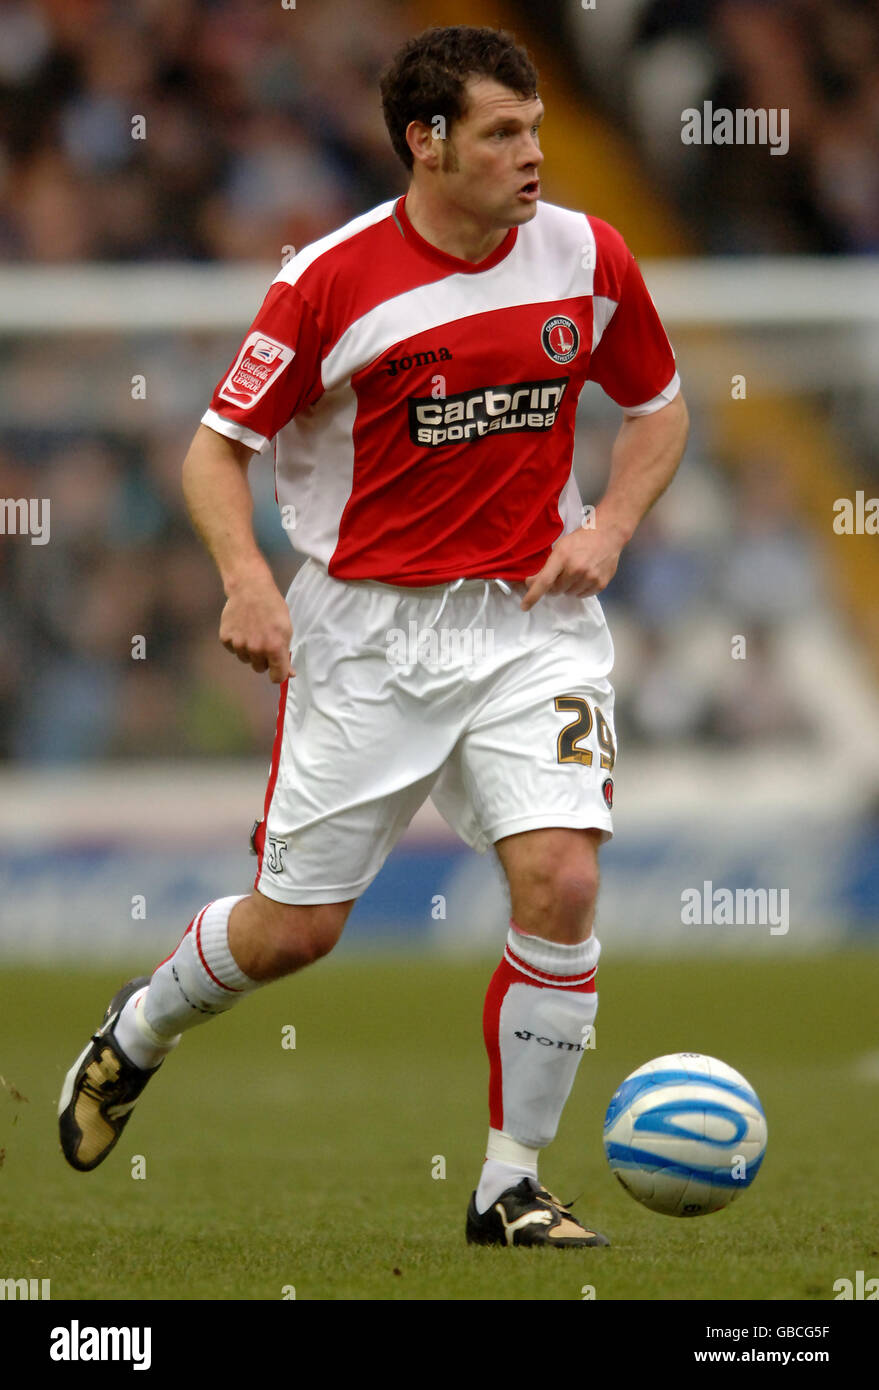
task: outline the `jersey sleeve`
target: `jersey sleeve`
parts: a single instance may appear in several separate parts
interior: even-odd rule
[[[591,356],[588,379],[596,382],[629,415],[648,414],[660,409],[674,399],[681,387],[673,351],[635,259],[619,237],[618,272],[608,290],[607,305],[611,312],[603,333]]]
[[[201,423],[255,450],[261,450],[295,414],[318,399],[323,390],[321,375],[321,339],[313,312],[294,284],[278,282],[272,285],[231,366],[217,386]]]

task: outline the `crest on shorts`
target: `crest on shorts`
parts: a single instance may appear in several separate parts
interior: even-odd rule
[[[613,803],[613,781],[608,776],[605,780],[602,786],[602,792],[605,803],[608,809],[612,809]]]
[[[283,858],[285,853],[289,848],[288,840],[273,836],[267,836],[265,841],[266,851],[266,866],[271,873],[280,874],[284,868]]]
[[[555,363],[564,364],[570,362],[577,353],[580,345],[580,335],[578,327],[571,318],[561,315],[552,317],[544,323],[541,332],[541,341],[545,352]]]

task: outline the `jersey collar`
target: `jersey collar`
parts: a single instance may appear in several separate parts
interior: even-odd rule
[[[405,195],[401,195],[394,208],[393,216],[404,239],[423,255],[438,265],[456,273],[475,274],[491,269],[508,255],[517,240],[518,227],[512,227],[497,248],[487,257],[477,263],[456,257],[444,251],[425,240],[414,228],[405,210]]]

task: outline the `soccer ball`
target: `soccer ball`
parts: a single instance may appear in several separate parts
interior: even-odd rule
[[[697,1053],[679,1053],[662,1056],[641,1066],[622,1082],[609,1103],[604,1125],[604,1145],[610,1167],[628,1193],[650,1210],[673,1216],[695,1216],[722,1210],[753,1182],[762,1162],[767,1144],[767,1125],[759,1098],[745,1077],[720,1060]]]

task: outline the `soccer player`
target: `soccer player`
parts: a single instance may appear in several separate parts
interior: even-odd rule
[[[599,600],[636,525],[672,479],[684,448],[688,422],[671,349],[636,265],[620,234],[597,218],[540,202],[539,82],[527,54],[504,32],[462,26],[429,30],[404,45],[382,77],[383,108],[392,144],[411,175],[408,191],[302,250],[278,273],[231,367],[219,383],[184,463],[184,491],[193,521],[218,566],[226,596],[219,637],[229,651],[280,686],[280,707],[263,817],[252,838],[259,862],[253,892],[201,906],[175,950],[152,974],[123,986],[66,1079],[59,1105],[62,1151],[75,1169],[93,1170],[115,1145],[143,1088],[187,1029],[224,1012],[259,986],[301,969],[334,948],[350,911],[428,794],[461,837],[479,851],[494,846],[509,887],[512,919],[502,959],[488,985],[483,1021],[489,1064],[490,1123],[486,1155],[465,1221],[471,1243],[567,1247],[607,1245],[605,1237],[579,1222],[538,1181],[538,1155],[553,1139],[596,1015],[599,944],[593,932],[600,845],[611,835],[612,776],[616,752],[610,672],[614,652]],[[586,526],[572,466],[577,400],[585,381],[597,382],[623,410],[604,496]],[[304,561],[284,600],[253,538],[247,464],[274,444],[278,503]]]

